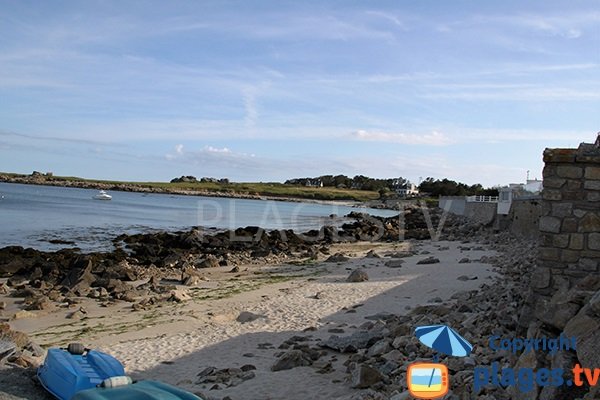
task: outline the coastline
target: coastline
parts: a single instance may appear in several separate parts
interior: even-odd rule
[[[125,182],[114,182],[49,176],[43,175],[26,175],[0,172],[0,182],[8,183],[61,187],[115,191],[192,196],[215,197],[241,199],[310,203],[315,204],[338,205],[354,207],[360,207],[377,199],[358,200],[354,199],[322,199],[300,196],[275,195],[228,190],[198,189],[181,188],[174,184],[150,182],[141,183]],[[316,190],[312,195],[320,195]]]

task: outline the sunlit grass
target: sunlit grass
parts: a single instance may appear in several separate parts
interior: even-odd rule
[[[108,189],[119,190],[126,186],[167,192],[198,192],[198,194],[207,193],[211,194],[263,196],[289,198],[324,200],[342,200],[365,201],[379,198],[379,193],[372,191],[368,191],[327,187],[320,188],[295,185],[287,185],[276,182],[255,182],[230,183],[202,182],[180,182],[176,183],[162,182],[135,182],[87,179],[76,177],[54,176],[44,178],[49,184],[56,184],[61,182],[80,183],[83,187],[88,186],[101,185],[114,186]],[[0,173],[10,177],[28,177],[24,175],[6,173]]]

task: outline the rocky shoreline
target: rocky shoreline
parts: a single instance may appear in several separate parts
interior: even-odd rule
[[[431,239],[432,230],[444,218],[440,239],[461,243],[459,247],[464,250],[485,246],[497,253],[480,260],[492,265],[498,276],[478,289],[455,293],[451,299],[417,306],[404,315],[381,312],[370,316],[351,333],[335,329],[324,339],[313,336],[314,328],[290,337],[280,343],[268,344],[274,352],[270,362],[272,374],[307,366],[319,374],[336,374],[346,377],[338,383],[356,392],[348,400],[403,400],[411,398],[406,386],[407,365],[418,360],[431,360],[433,353],[419,343],[413,334],[413,327],[432,324],[449,324],[474,344],[474,351],[468,358],[441,357],[440,361],[448,366],[452,376],[451,392],[444,398],[456,400],[472,398],[487,400],[523,399],[596,399],[599,393],[591,387],[537,387],[525,394],[514,387],[486,384],[475,390],[473,368],[497,363],[500,367],[563,368],[567,373],[582,355],[576,352],[514,354],[508,350],[491,350],[488,341],[490,336],[509,337],[558,337],[562,330],[525,312],[532,272],[536,263],[537,244],[454,216],[444,216],[440,210],[425,210],[415,207],[403,213],[403,218],[382,218],[356,213],[349,215],[356,220],[339,228],[327,227],[301,234],[290,231],[265,231],[255,226],[215,233],[196,229],[184,232],[123,235],[115,238],[116,252],[81,255],[71,250],[48,253],[17,247],[0,248],[0,276],[7,281],[0,286],[0,294],[22,297],[21,311],[3,318],[27,318],[26,313],[66,306],[71,311],[68,317],[75,321],[86,317],[86,310],[78,305],[84,297],[104,306],[119,303],[130,304],[131,311],[149,310],[166,302],[186,302],[190,297],[177,287],[196,285],[204,279],[204,271],[219,267],[229,268],[232,274],[240,273],[240,266],[255,262],[292,263],[320,258],[333,263],[344,263],[346,256],[330,251],[337,243],[356,244],[371,240],[392,243],[401,239],[417,242]],[[255,378],[255,365],[211,367],[199,371],[197,384],[210,389],[197,393],[207,400],[232,399],[218,395],[219,389],[235,386]],[[570,309],[569,319],[579,326],[597,313],[600,282],[591,278],[570,291],[566,301],[579,307]],[[389,268],[402,268],[403,258],[416,253],[396,253],[385,265]],[[348,282],[364,282],[370,278],[365,271],[355,269],[348,275]],[[263,317],[252,313],[240,313],[237,320],[243,324]],[[422,258],[418,264],[439,262],[433,255]],[[17,368],[20,364],[12,357],[0,361]],[[382,256],[371,250],[365,257],[377,259]],[[471,259],[465,258],[458,262],[470,263]],[[27,357],[31,349],[22,349]]]
[[[46,309],[54,303],[72,302],[81,297],[92,297],[104,302],[120,300],[131,301],[141,296],[145,297],[144,304],[172,298],[173,285],[160,285],[161,280],[180,282],[187,286],[193,286],[202,280],[202,269],[221,266],[231,266],[233,272],[239,265],[257,260],[261,262],[284,262],[315,257],[318,253],[327,254],[329,245],[336,243],[350,243],[362,240],[395,241],[402,235],[406,239],[425,239],[431,236],[422,210],[416,207],[405,211],[402,222],[399,218],[382,218],[360,213],[352,213],[347,216],[356,222],[343,224],[340,229],[329,226],[299,234],[291,230],[266,231],[258,227],[239,228],[232,231],[211,232],[198,228],[187,231],[121,235],[112,240],[117,250],[112,252],[81,254],[72,249],[46,252],[14,246],[0,248],[0,278],[9,278],[0,291],[18,290],[13,296],[24,297],[23,312]],[[432,212],[431,218],[435,227],[440,217],[439,212]],[[147,279],[145,284],[134,287],[129,283]]]

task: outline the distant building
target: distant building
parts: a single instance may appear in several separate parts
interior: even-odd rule
[[[541,193],[543,187],[543,183],[542,180],[534,179],[535,180],[530,180],[528,179],[526,184],[523,187],[524,191],[530,193],[537,194]]]
[[[307,179],[305,183],[305,186],[308,187],[323,187],[323,183],[321,179]]]
[[[525,184],[510,184],[505,187],[499,188],[499,196],[497,212],[502,215],[508,215],[512,205],[513,200],[520,199],[530,199],[539,197],[542,189],[542,181],[537,179],[532,180],[528,179]]]
[[[419,190],[417,186],[416,185],[409,182],[407,182],[403,184],[398,186],[394,186],[394,189],[398,196],[406,198],[413,197],[415,197],[419,195]]]

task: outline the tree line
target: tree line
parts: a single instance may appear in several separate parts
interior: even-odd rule
[[[319,177],[307,178],[297,178],[284,181],[288,185],[315,186],[332,187],[384,192],[387,191],[394,191],[401,188],[405,188],[410,184],[409,180],[401,177],[384,179],[372,178],[361,175],[357,175],[353,177],[349,177],[345,175],[324,175]],[[428,177],[418,185],[418,189],[422,194],[434,197],[441,196],[459,196],[476,195],[497,196],[498,192],[497,188],[485,188],[480,184],[469,185],[444,178],[440,180]]]

